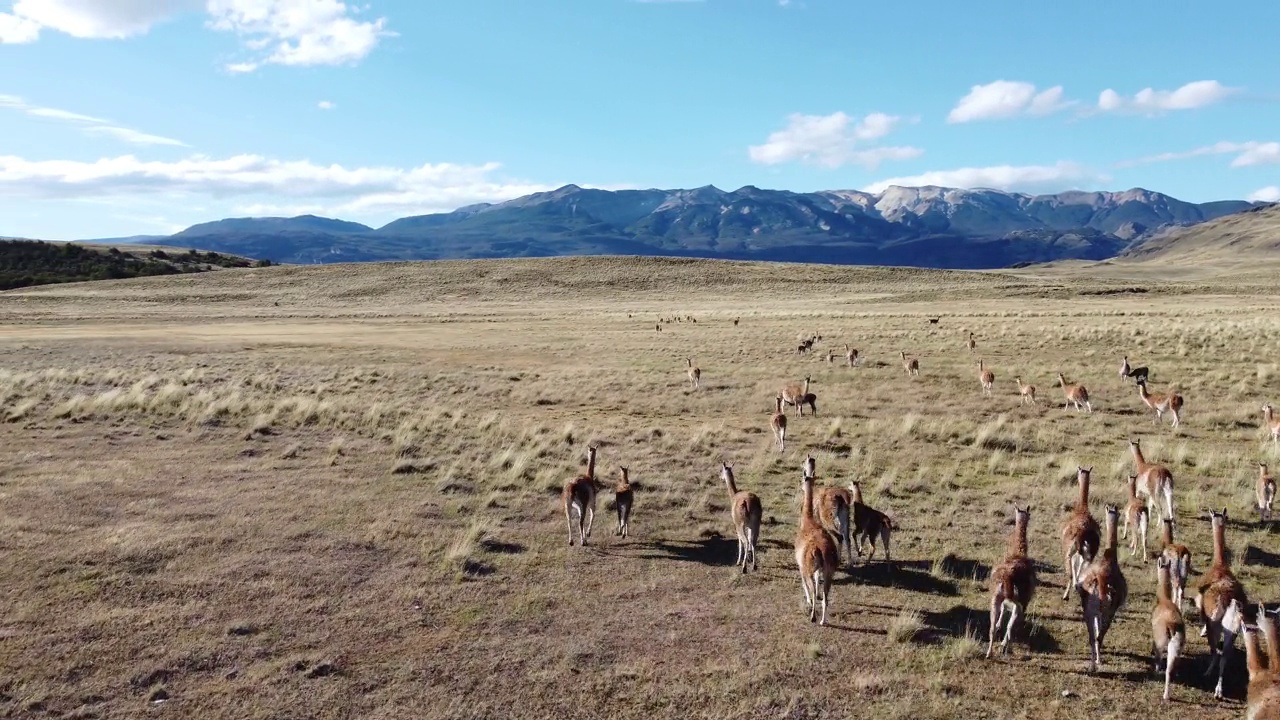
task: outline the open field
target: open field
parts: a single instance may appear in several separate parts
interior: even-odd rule
[[[96,718],[713,717],[1136,717],[1164,711],[1149,657],[1155,567],[1119,552],[1131,594],[1104,646],[1104,669],[1090,676],[1079,601],[1065,601],[1058,528],[1075,496],[1075,467],[1093,465],[1092,511],[1125,500],[1129,436],[1174,472],[1180,537],[1195,553],[1187,606],[1212,551],[1204,507],[1230,508],[1228,541],[1233,567],[1254,600],[1279,601],[1280,543],[1252,509],[1257,462],[1280,463],[1262,428],[1261,403],[1280,403],[1280,314],[1266,277],[1190,272],[1169,283],[1141,264],[974,273],[687,261],[580,259],[270,268],[21,289],[0,296],[0,588],[0,716]],[[819,485],[860,481],[868,504],[893,516],[892,562],[837,570],[828,628],[808,623],[793,554],[803,457],[816,456]],[[985,660],[987,574],[1005,549],[1014,503],[1031,505],[1030,546],[1041,584],[1007,658]],[[620,463],[638,488],[629,539],[613,537],[612,490],[602,490],[588,547],[569,547],[559,491],[583,461],[588,443],[599,445],[598,475],[610,486]],[[1189,658],[1176,673],[1173,717],[1238,718],[1246,685],[1240,640],[1221,703],[1203,676],[1208,646],[1188,622]],[[739,573],[720,460],[733,463],[739,486],[759,493],[765,510],[758,574]],[[1150,368],[1153,392],[1176,386],[1187,397],[1181,429],[1158,424],[1116,372],[1122,355]],[[789,417],[787,452],[777,453],[767,425],[779,387],[812,376],[819,414]],[[1063,410],[1057,372],[1089,387],[1094,414]],[[825,361],[847,341],[864,356],[859,368]],[[1038,385],[1038,406],[1020,406],[1014,375]],[[995,372],[994,397],[981,395],[976,360]],[[920,356],[920,378],[905,376],[898,351]],[[811,357],[794,352],[800,336],[822,334]],[[690,389],[684,358],[702,367],[701,388]],[[673,315],[693,315],[695,322],[654,324]]]

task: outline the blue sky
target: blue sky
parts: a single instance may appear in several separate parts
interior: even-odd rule
[[[847,0],[228,0],[0,0],[0,235],[64,239],[164,233],[217,217],[314,213],[379,225],[398,217],[505,199],[570,183],[603,188],[700,186],[878,190],[888,184],[1002,188],[1027,192],[1144,187],[1194,202],[1233,198],[1280,199],[1280,94],[1273,28],[1280,26],[1280,2],[1240,0],[1217,12],[1156,11],[1149,3],[1030,3],[1023,1],[868,3]]]

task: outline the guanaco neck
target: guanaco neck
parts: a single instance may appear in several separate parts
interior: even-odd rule
[[[1012,550],[1014,555],[1025,557],[1028,553],[1027,530],[1027,521],[1026,517],[1022,512],[1018,512],[1015,522],[1015,527],[1012,539]]]
[[[595,480],[596,448],[592,447],[588,451],[588,458],[587,477],[593,481]]]
[[[810,378],[806,377],[804,384],[804,395],[808,395],[810,387]]]
[[[1266,673],[1266,669],[1263,664],[1256,631],[1247,631],[1243,633],[1244,635],[1244,643],[1246,651],[1247,667],[1250,683],[1251,683]]]
[[[1170,568],[1167,564],[1159,566],[1157,576],[1157,600],[1159,604],[1172,604],[1171,580],[1170,573]]]
[[[1146,466],[1144,455],[1138,444],[1130,442],[1131,452],[1138,468],[1142,468]]]
[[[1078,510],[1082,509],[1087,511],[1088,507],[1090,483],[1089,474],[1081,472],[1078,477],[1079,495],[1077,505]]]
[[[619,468],[620,479],[617,488],[620,491],[625,491],[629,489],[629,472],[627,468]]]
[[[1165,545],[1174,545],[1173,532],[1173,524],[1170,520],[1166,519],[1162,521],[1162,540]]]
[[[1105,528],[1106,534],[1106,547],[1112,549],[1117,548],[1117,513],[1111,509],[1106,514]]]
[[[1066,384],[1065,377],[1060,373],[1059,372],[1058,377],[1060,384],[1063,388],[1067,388],[1067,382]]]
[[[1134,475],[1130,475],[1127,480],[1129,495],[1129,499],[1132,501],[1137,499],[1136,482],[1138,478]]]
[[[1213,557],[1213,565],[1225,567],[1227,564],[1225,554],[1225,526],[1223,520],[1215,518],[1213,524],[1213,538],[1214,542]]]
[[[802,483],[803,491],[803,504],[801,510],[801,523],[802,527],[813,524],[812,498],[813,496],[813,485],[814,481],[812,477],[806,475],[803,479]]]
[[[783,401],[781,397],[777,396],[775,399],[775,412],[780,414],[782,411],[782,407]]]
[[[732,469],[727,466],[723,468],[722,475],[725,481],[729,493],[731,497],[735,496],[738,492],[735,481]]]

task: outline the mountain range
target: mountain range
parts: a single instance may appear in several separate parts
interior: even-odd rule
[[[376,229],[363,224],[308,215],[289,218],[234,218],[199,224],[170,236],[145,238],[147,243],[199,248],[286,263],[594,255],[645,255],[978,269],[1065,259],[1102,260],[1132,250],[1171,231],[1253,208],[1261,204],[1230,200],[1195,204],[1140,188],[1119,192],[1075,191],[1044,195],[935,187],[890,187],[879,193],[844,190],[801,193],[748,186],[729,192],[710,186],[692,189],[607,191],[570,185],[500,203],[471,205],[451,212],[401,218]]]

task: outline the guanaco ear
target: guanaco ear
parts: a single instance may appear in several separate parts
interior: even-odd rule
[[[1084,471],[1090,475],[1093,469],[1093,466],[1091,465]]]

